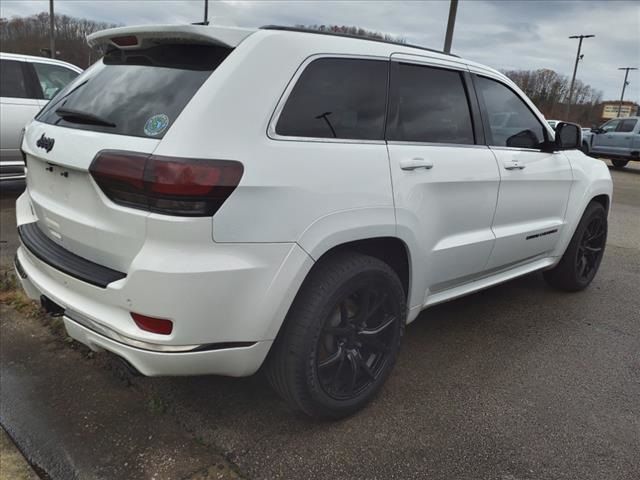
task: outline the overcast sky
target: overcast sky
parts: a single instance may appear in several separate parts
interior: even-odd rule
[[[550,68],[568,76],[572,73],[578,41],[566,37],[577,34],[595,34],[596,38],[584,40],[583,45],[584,60],[580,62],[577,78],[604,92],[604,99],[619,99],[624,73],[618,67],[640,67],[640,1],[542,0],[460,0],[452,50],[455,54],[501,69],[527,69]],[[253,27],[269,24],[291,25],[298,24],[329,24],[352,25],[404,37],[410,43],[442,49],[450,0],[408,1],[299,0],[283,1],[210,1],[210,19],[217,24]],[[182,23],[200,21],[202,17],[204,0],[55,0],[56,13],[127,25],[158,23]],[[48,10],[48,0],[1,0],[0,16],[5,17],[28,15]],[[640,102],[640,71],[630,73],[625,99]]]

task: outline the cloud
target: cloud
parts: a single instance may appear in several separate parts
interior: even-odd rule
[[[575,34],[595,34],[596,38],[584,40],[583,47],[584,60],[580,62],[577,78],[604,92],[605,99],[619,99],[624,74],[616,68],[624,66],[640,66],[640,8],[635,1],[576,1],[460,0],[453,42],[454,53],[499,69],[526,69],[551,68],[562,74],[572,75],[578,41],[566,38]],[[327,24],[354,25],[403,37],[409,42],[439,49],[443,44],[449,5],[449,0],[415,1],[297,0],[231,1],[211,1],[209,5],[210,18],[217,24],[257,27],[267,24]],[[203,0],[55,0],[57,13],[128,25],[158,23],[189,23],[203,20]],[[1,0],[0,16],[28,15],[48,10],[48,0]],[[631,72],[625,97],[640,103],[640,72]]]

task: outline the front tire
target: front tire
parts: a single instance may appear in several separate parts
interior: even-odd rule
[[[612,160],[612,165],[613,163],[614,168],[619,169],[625,168],[628,163],[628,160]]]
[[[293,304],[266,363],[266,374],[273,388],[294,408],[316,418],[335,419],[351,415],[360,409],[374,397],[385,381],[395,364],[406,322],[406,295],[397,274],[385,263],[376,258],[355,252],[342,252],[319,262],[304,283]]]
[[[583,290],[590,284],[597,272],[603,257],[607,234],[607,217],[605,209],[600,203],[590,202],[561,260],[557,266],[543,273],[545,280],[553,287],[562,290],[572,292]]]

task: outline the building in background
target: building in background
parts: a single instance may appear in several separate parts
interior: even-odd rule
[[[620,103],[619,101],[604,101],[602,104],[602,111],[601,118],[603,121],[618,117],[624,117],[635,116],[639,114],[639,105],[634,102],[628,101],[622,101],[622,107],[620,108]],[[618,114],[619,110],[620,109],[620,115]]]

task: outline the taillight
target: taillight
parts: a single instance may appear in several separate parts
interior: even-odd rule
[[[108,198],[117,204],[169,215],[186,216],[212,216],[222,205],[238,185],[243,174],[243,165],[238,161],[193,159],[153,156],[138,153],[108,150],[99,152],[88,169],[98,185]]]
[[[154,333],[159,334],[167,335],[171,334],[173,327],[173,322],[170,320],[146,316],[136,313],[131,312],[131,316],[138,327],[143,330]]]

